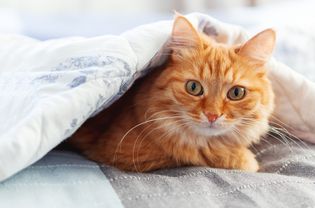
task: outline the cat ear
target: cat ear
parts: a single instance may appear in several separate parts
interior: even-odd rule
[[[201,39],[197,31],[194,27],[189,21],[188,19],[181,15],[177,13],[176,12],[175,17],[172,33],[172,45],[176,47],[197,47],[201,44]]]
[[[239,48],[237,49],[236,53],[241,56],[245,57],[249,59],[255,63],[259,65],[263,65],[264,64],[268,61],[272,54],[275,44],[276,35],[274,30],[270,29],[267,29],[259,33],[249,40]]]

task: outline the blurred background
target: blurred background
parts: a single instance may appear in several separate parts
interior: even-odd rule
[[[315,21],[313,17],[313,11],[315,8],[315,4],[313,0],[0,0],[0,33],[17,33],[26,35],[43,40],[53,38],[72,36],[94,36],[108,34],[119,34],[138,25],[159,20],[172,19],[174,9],[184,14],[192,12],[203,12],[215,17],[222,21],[238,24],[248,27],[262,23],[269,26],[274,24],[298,21],[301,15],[304,21]],[[310,18],[306,18],[308,14]]]

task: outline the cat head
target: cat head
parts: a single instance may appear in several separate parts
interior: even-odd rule
[[[222,137],[237,138],[237,142],[250,143],[254,141],[249,141],[248,137],[252,137],[256,139],[263,133],[267,131],[268,125],[268,119],[273,109],[273,94],[271,85],[266,75],[266,70],[264,66],[271,56],[275,43],[275,32],[270,29],[265,30],[259,33],[242,45],[234,46],[230,46],[218,43],[211,38],[202,33],[198,32],[185,17],[178,15],[175,19],[172,34],[172,39],[169,46],[172,51],[169,62],[154,84],[156,88],[154,102],[156,106],[156,112],[164,112],[163,115],[172,118],[174,125],[168,125],[168,128],[177,124],[178,131],[186,135],[192,133],[197,137]]]

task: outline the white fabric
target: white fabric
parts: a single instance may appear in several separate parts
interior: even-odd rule
[[[138,27],[119,36],[107,36],[92,38],[72,38],[53,40],[43,42],[20,36],[0,36],[0,180],[3,180],[38,160],[54,147],[69,136],[89,117],[113,102],[128,89],[135,79],[142,75],[146,66],[158,63],[149,61],[155,55],[168,38],[171,30],[172,21],[165,21]],[[270,77],[274,85],[276,96],[276,110],[275,115],[284,122],[294,127],[292,133],[301,138],[315,142],[314,128],[315,88],[314,84],[287,67],[273,60],[270,64]],[[243,42],[248,37],[242,28],[222,23],[202,14],[192,14],[188,16],[195,26],[219,40],[229,44]]]

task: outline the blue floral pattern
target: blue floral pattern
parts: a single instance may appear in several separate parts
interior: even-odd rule
[[[126,71],[129,72],[131,71],[129,64],[125,61],[121,59],[116,57],[110,56],[96,55],[98,56],[87,56],[73,57],[68,59],[56,66],[53,70],[54,71],[61,71],[74,70],[85,69],[80,71],[81,72],[86,73],[86,69],[93,67],[104,67],[110,65],[121,64]]]
[[[86,82],[87,79],[86,76],[79,76],[75,78],[74,78],[70,84],[69,82],[69,87],[72,88],[76,87]]]
[[[100,55],[96,55],[94,56],[86,56],[72,57],[67,59],[60,63],[55,67],[52,68],[51,72],[39,76],[32,80],[32,83],[46,83],[50,84],[54,83],[58,81],[58,79],[63,79],[68,76],[63,72],[69,71],[69,73],[75,74],[76,77],[69,80],[67,85],[69,88],[73,88],[77,87],[86,82],[90,79],[94,79],[100,77],[130,77],[132,70],[127,62],[117,57]],[[60,81],[64,83],[64,80]]]
[[[93,116],[114,102],[127,91],[135,79],[142,74],[135,72],[135,69],[132,70],[129,64],[124,60],[117,57],[105,55],[96,55],[92,56],[86,56],[72,57],[64,60],[55,67],[52,68],[48,74],[41,75],[32,80],[35,82],[42,84],[50,84],[58,82],[62,85],[69,89],[75,88],[91,80],[101,80],[104,86],[104,94],[99,94],[95,104],[87,103],[89,109],[87,113],[81,115],[80,119],[76,118],[72,119],[68,127],[64,133],[65,136],[69,136],[78,128],[79,120],[83,122],[91,116]],[[119,87],[116,93],[110,96],[106,95],[106,90],[111,88],[119,83]]]
[[[41,76],[40,76],[34,79],[33,82],[41,82],[54,83],[59,77],[59,75],[57,74],[46,74]]]

